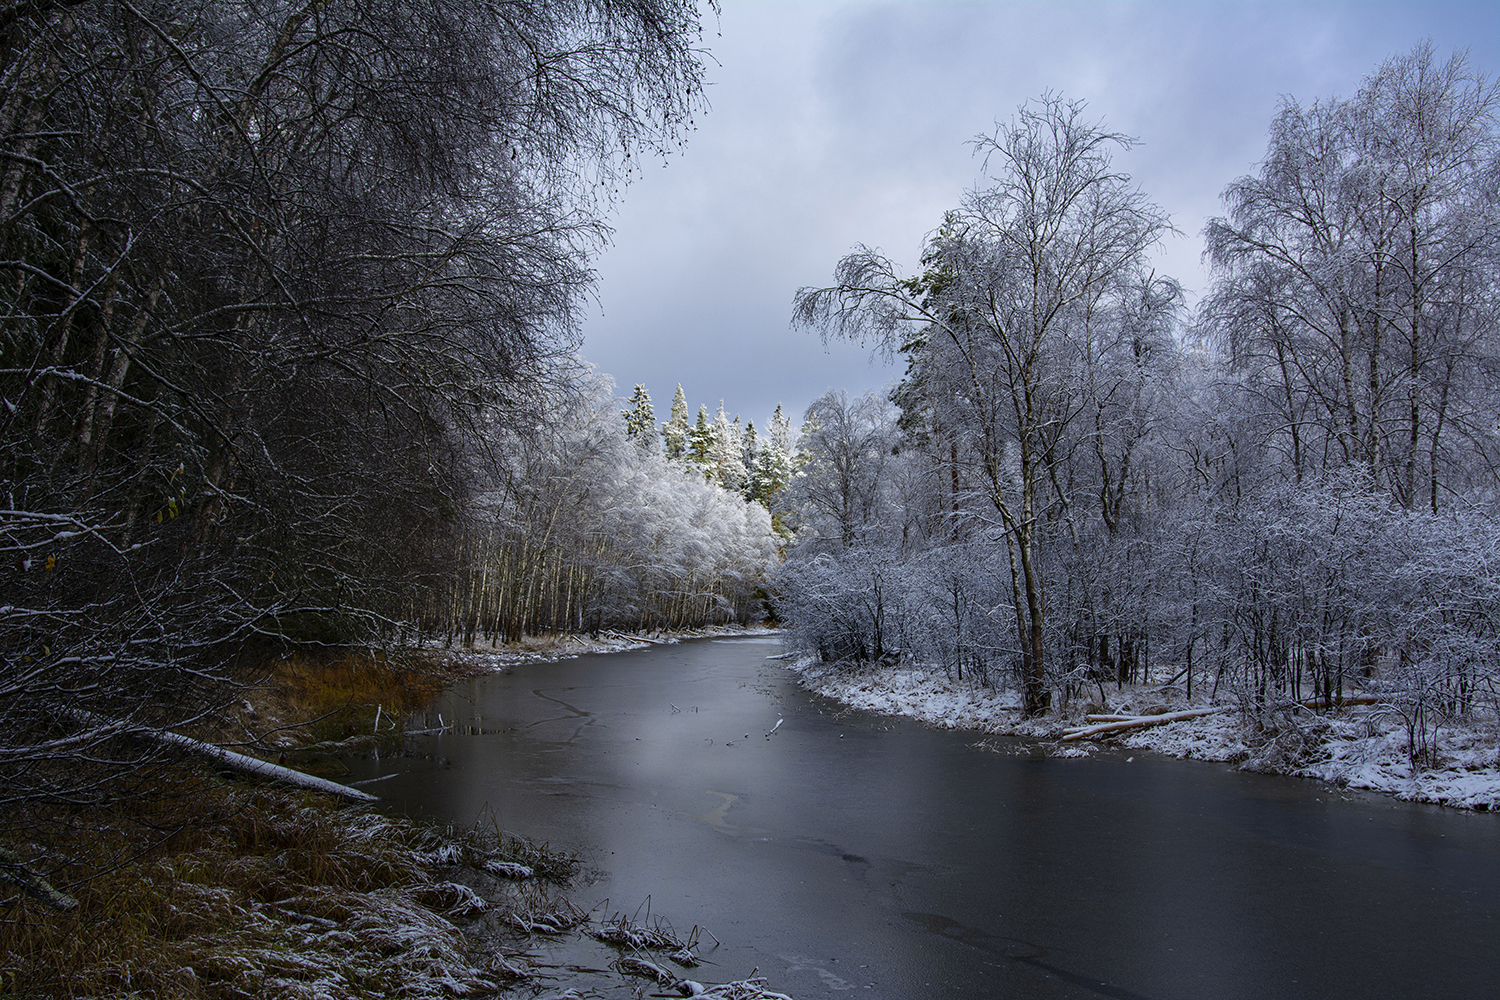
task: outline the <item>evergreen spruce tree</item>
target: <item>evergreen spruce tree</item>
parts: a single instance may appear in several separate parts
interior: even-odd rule
[[[732,421],[728,418],[721,399],[713,424],[713,440],[710,458],[713,480],[723,489],[737,493],[742,489],[747,476],[743,461],[742,432],[738,416]]]
[[[696,423],[687,435],[686,459],[698,465],[708,479],[713,480],[712,462],[714,446],[714,430],[708,416],[706,406],[701,404]]]
[[[779,509],[780,501],[790,484],[796,467],[796,462],[791,443],[791,423],[778,403],[772,418],[769,438],[760,447],[753,473],[751,487],[752,497],[771,511],[774,529],[784,538],[789,538],[791,533],[786,521],[785,512]]]
[[[670,459],[680,460],[686,457],[690,429],[688,421],[687,406],[682,386],[679,382],[672,402],[669,422],[662,424],[662,433],[664,440],[666,456]]]
[[[621,411],[625,421],[627,438],[635,441],[638,447],[645,451],[651,449],[655,439],[655,425],[653,407],[649,396],[643,384],[637,384],[631,397],[628,401],[630,405],[628,409]]]
[[[755,426],[753,420],[747,422],[742,441],[742,463],[746,473],[740,493],[748,500],[755,500],[757,479],[756,473],[760,449]]]

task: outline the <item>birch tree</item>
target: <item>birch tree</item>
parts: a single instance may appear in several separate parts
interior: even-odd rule
[[[1302,104],[1288,98],[1273,122],[1265,160],[1258,174],[1237,179],[1225,191],[1229,214],[1207,227],[1208,254],[1218,276],[1205,313],[1274,422],[1274,446],[1287,452],[1294,477],[1343,464],[1362,467],[1372,487],[1385,490],[1405,507],[1438,510],[1451,491],[1494,482],[1497,455],[1488,417],[1496,402],[1491,378],[1478,377],[1496,364],[1495,263],[1498,248],[1493,173],[1500,151],[1500,91],[1457,55],[1440,63],[1428,43],[1383,64],[1354,97]]]
[[[808,407],[799,451],[805,459],[791,485],[788,500],[798,512],[799,543],[814,550],[839,553],[883,541],[891,519],[884,503],[886,461],[894,441],[895,421],[888,402],[878,393],[852,399],[842,390],[828,390]]]
[[[889,260],[874,251],[860,249],[840,261],[834,286],[798,292],[795,313],[798,322],[836,336],[873,339],[891,354],[911,345],[953,409],[952,425],[962,429],[964,449],[985,501],[985,520],[1007,555],[1026,712],[1035,715],[1048,708],[1047,597],[1040,552],[1057,495],[1050,484],[1061,438],[1078,414],[1075,378],[1080,334],[1088,314],[1131,274],[1145,268],[1147,252],[1168,228],[1166,217],[1113,168],[1111,150],[1129,148],[1131,140],[1085,118],[1085,105],[1050,94],[1022,106],[1013,120],[974,142],[984,159],[986,184],[972,192],[926,245],[923,277],[903,280]]]

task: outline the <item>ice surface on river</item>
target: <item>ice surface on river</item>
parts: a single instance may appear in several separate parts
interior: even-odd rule
[[[1466,727],[1447,727],[1441,731],[1436,764],[1413,774],[1407,759],[1404,731],[1389,720],[1378,720],[1366,714],[1328,720],[1310,762],[1281,759],[1264,746],[1257,748],[1238,712],[1227,712],[1131,731],[1108,745],[1181,757],[1243,764],[1246,768],[1320,779],[1342,786],[1388,793],[1402,799],[1479,810],[1500,810],[1500,766],[1491,729],[1495,724],[1481,721]],[[826,666],[809,657],[789,663],[809,690],[856,708],[909,717],[944,728],[972,729],[993,735],[1053,736],[1059,720],[1025,722],[1018,717],[1021,705],[1018,691],[1000,692],[953,678],[938,668],[905,666],[865,668],[857,671]],[[1079,744],[1060,744],[1058,756],[1084,756],[1089,751]]]

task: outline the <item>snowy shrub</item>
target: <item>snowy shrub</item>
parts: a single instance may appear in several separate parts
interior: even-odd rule
[[[823,553],[806,561],[788,562],[774,580],[775,608],[786,629],[784,641],[790,649],[815,653],[824,662],[866,663],[900,658],[903,639],[911,629],[904,566],[884,550],[855,550],[836,557]]]

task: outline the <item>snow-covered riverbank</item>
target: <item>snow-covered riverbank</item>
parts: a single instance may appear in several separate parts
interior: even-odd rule
[[[882,666],[851,670],[806,658],[788,662],[808,690],[856,708],[910,717],[939,727],[974,730],[989,736],[1007,736],[1056,741],[1049,751],[1056,756],[1083,756],[1102,749],[1129,749],[1235,764],[1246,769],[1320,779],[1342,786],[1391,794],[1398,798],[1482,811],[1500,809],[1500,757],[1495,719],[1480,718],[1461,726],[1444,726],[1438,734],[1437,766],[1411,771],[1406,754],[1406,734],[1397,719],[1366,706],[1354,707],[1343,717],[1299,716],[1297,726],[1259,727],[1237,709],[1115,734],[1108,740],[1061,742],[1064,727],[1081,723],[1085,707],[1073,706],[1069,715],[1022,720],[1019,694],[952,679],[941,670],[907,666]],[[1210,705],[1208,698],[1196,696],[1190,705],[1176,690],[1143,686],[1105,687],[1106,705],[1095,702],[1088,712],[1144,713]]]
[[[967,679],[958,682],[939,669],[908,665],[868,667],[855,671],[805,658],[787,661],[807,689],[852,707],[913,718],[943,728],[974,730],[983,734],[1053,741],[1048,752],[1061,757],[1084,756],[1102,749],[1126,749],[1236,764],[1244,769],[1318,779],[1344,787],[1381,792],[1402,799],[1481,811],[1500,809],[1500,724],[1491,717],[1439,729],[1436,766],[1413,771],[1408,763],[1405,731],[1396,717],[1359,705],[1341,717],[1301,715],[1297,726],[1260,727],[1236,710],[1113,734],[1107,740],[1060,741],[1065,727],[1081,723],[1085,711],[1131,713],[1235,703],[1224,696],[1214,703],[1200,693],[1189,703],[1178,691],[1153,685],[1105,687],[1106,704],[1074,704],[1068,714],[1023,721],[1019,693],[984,687]],[[588,654],[615,652],[703,637],[776,634],[772,628],[727,625],[695,630],[641,634],[610,633],[533,638],[512,647],[433,650],[467,671],[479,673]]]
[[[434,643],[422,648],[424,653],[434,656],[465,673],[477,674],[533,662],[551,662],[583,655],[620,652],[700,638],[768,635],[777,634],[777,630],[755,625],[720,625],[694,629],[653,631],[634,633],[606,630],[593,634],[565,634],[529,637],[519,643],[499,646],[482,643],[469,647],[448,647]]]

